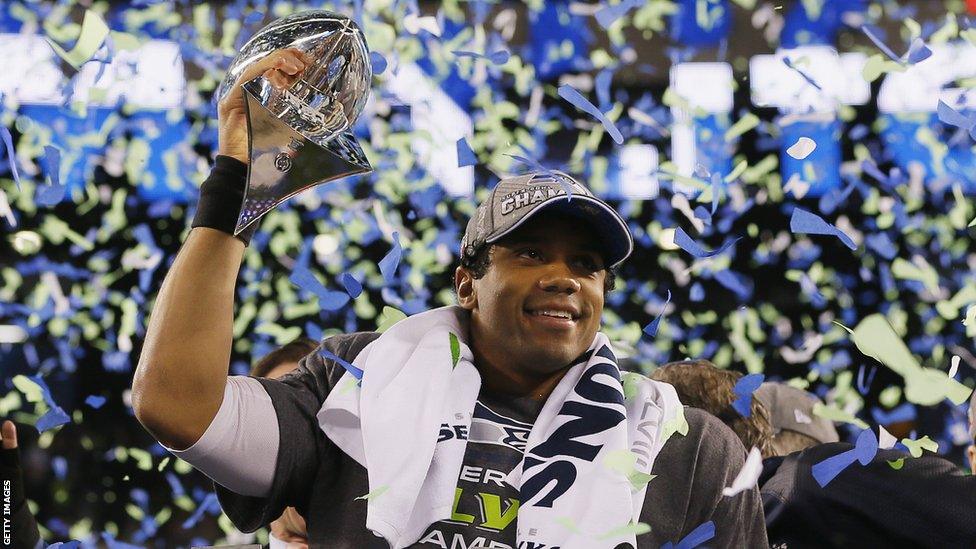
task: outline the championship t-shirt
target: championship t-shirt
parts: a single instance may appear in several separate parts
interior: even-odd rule
[[[367,504],[364,497],[369,491],[366,469],[327,440],[315,418],[330,390],[335,387],[345,370],[316,351],[304,358],[294,372],[277,380],[258,378],[272,400],[279,427],[280,439],[272,486],[266,498],[240,495],[215,484],[222,508],[238,528],[249,533],[275,520],[286,506],[294,506],[307,522],[309,547],[352,549],[388,547],[388,543],[365,528]],[[686,436],[674,435],[656,458],[640,519],[651,527],[651,532],[637,536],[638,547],[657,547],[668,541],[677,542],[708,521],[714,525],[715,537],[706,544],[716,547],[765,547],[766,535],[758,488],[723,498],[721,489],[731,484],[744,463],[745,451],[733,432],[716,418],[690,407],[685,414],[690,429]],[[432,524],[413,547],[456,549],[490,548],[555,549],[537,544],[516,545],[519,491],[504,480],[512,470],[520,464],[528,435],[544,403],[528,398],[516,398],[481,390],[470,426],[444,424],[438,439],[463,438],[467,442],[450,518]],[[349,362],[379,334],[359,333],[328,338],[322,345],[325,349]]]

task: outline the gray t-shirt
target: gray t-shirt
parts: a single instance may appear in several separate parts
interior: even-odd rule
[[[286,506],[294,506],[306,520],[310,547],[347,548],[386,548],[388,543],[365,529],[366,501],[357,498],[369,492],[366,469],[327,440],[315,417],[327,395],[344,373],[343,367],[315,352],[304,358],[294,372],[277,380],[258,378],[272,399],[281,435],[272,487],[267,497],[259,498],[236,494],[219,485],[215,485],[223,510],[241,531],[252,532],[277,518]],[[688,408],[685,413],[690,427],[687,436],[675,435],[662,449],[651,472],[658,476],[649,483],[640,521],[651,525],[651,532],[637,537],[639,547],[657,547],[668,541],[677,542],[701,524],[712,520],[717,535],[707,545],[717,547],[766,547],[767,541],[758,487],[731,497],[723,497],[721,489],[731,484],[744,462],[745,450],[732,431],[718,420],[702,411]],[[521,461],[527,437],[544,403],[527,398],[516,398],[481,391],[469,430],[443,425],[440,440],[458,436],[468,440],[458,483],[452,518],[431,525],[414,547],[458,549],[487,548],[515,548],[519,492],[503,480]],[[328,338],[322,346],[349,363],[378,333],[365,332]]]

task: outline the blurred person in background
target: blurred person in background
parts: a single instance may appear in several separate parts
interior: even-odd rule
[[[741,373],[717,368],[711,361],[699,359],[672,362],[659,367],[650,374],[651,379],[668,383],[674,386],[681,402],[685,405],[703,410],[716,417],[733,430],[747,450],[757,447],[764,458],[773,456],[771,445],[773,430],[768,413],[764,406],[754,399],[751,404],[750,417],[743,417],[731,406],[736,397],[733,390],[737,381],[742,377]]]
[[[814,414],[814,408],[817,403],[821,403],[820,399],[807,392],[779,382],[764,382],[755,393],[755,399],[761,402],[769,415],[772,428],[771,449],[771,456],[783,456],[821,444],[841,441],[839,435],[832,421]]]
[[[866,466],[854,461],[822,487],[813,475],[813,467],[854,448],[852,444],[840,441],[833,423],[814,414],[814,407],[820,401],[814,395],[782,383],[764,383],[754,396],[769,409],[775,435],[772,446],[777,455],[765,460],[759,481],[765,510],[769,540],[774,548],[833,547],[893,547],[976,548],[976,476],[967,475],[956,465],[928,451],[917,458],[900,449],[880,449]]]

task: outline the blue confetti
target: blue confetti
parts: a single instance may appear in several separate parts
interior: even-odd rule
[[[349,296],[354,299],[358,297],[362,293],[363,289],[362,285],[351,273],[342,273],[340,276],[340,280]]]
[[[823,91],[822,87],[808,74],[801,69],[794,65],[790,59],[784,56],[783,60],[784,64],[803,78],[807,82],[819,91]]]
[[[662,545],[660,549],[693,549],[714,538],[715,534],[715,526],[713,521],[707,521],[697,527],[680,541],[676,546],[669,542]]]
[[[696,242],[680,227],[675,230],[674,243],[683,250],[698,258],[709,258],[717,256],[721,254],[733,246],[740,239],[738,237],[726,242],[723,246],[711,252],[707,251]]]
[[[398,231],[393,231],[393,246],[389,252],[379,261],[379,268],[384,280],[388,284],[392,284],[394,275],[401,259],[402,251]]]
[[[753,394],[765,380],[765,375],[756,373],[744,376],[737,381],[732,391],[737,397],[731,406],[743,417],[747,418],[751,416],[751,406]]]
[[[477,157],[464,137],[458,139],[456,143],[456,147],[458,162],[458,167],[473,166],[477,164]]]
[[[883,52],[890,58],[895,61],[901,63],[902,59],[889,48],[867,25],[862,25],[861,29],[868,38]]]
[[[577,108],[591,115],[599,121],[617,144],[623,144],[623,137],[616,125],[603,114],[600,110],[584,97],[580,93],[580,92],[570,85],[565,84],[558,87],[558,95]]]
[[[90,395],[85,399],[85,403],[89,406],[94,409],[98,409],[102,407],[106,401],[105,397],[97,395]]]
[[[793,211],[790,222],[790,229],[795,234],[815,234],[837,236],[850,250],[855,250],[857,247],[851,238],[845,233],[816,215],[800,208],[796,207]]]
[[[55,205],[62,201],[65,195],[66,186],[61,184],[59,175],[60,167],[60,149],[49,145],[44,147],[45,153],[43,159],[45,170],[49,176],[51,182],[47,185],[38,185],[36,190],[35,201],[37,204],[48,207]]]
[[[370,62],[372,69],[373,75],[380,75],[384,73],[388,65],[386,58],[380,53],[375,51],[370,51]]]
[[[331,360],[341,365],[341,366],[358,380],[361,381],[363,376],[363,371],[352,364],[332,353],[323,347],[319,349],[320,356],[328,360]]]
[[[8,128],[4,125],[0,124],[0,136],[4,142],[6,154],[12,174],[19,191],[20,189],[20,178],[17,166],[17,161],[12,136]]]
[[[648,325],[643,328],[643,332],[652,338],[656,336],[660,322],[664,314],[671,299],[671,294],[670,290],[667,290],[667,297],[661,311]]]

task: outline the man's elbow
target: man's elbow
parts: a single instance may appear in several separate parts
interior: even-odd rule
[[[137,376],[133,383],[131,393],[131,403],[134,415],[141,425],[159,442],[166,447],[177,450],[183,450],[193,445],[203,432],[198,432],[194,422],[188,421],[185,413],[181,415],[180,408],[185,412],[190,408],[185,403],[179,404],[175,398],[163,395],[149,386]]]

